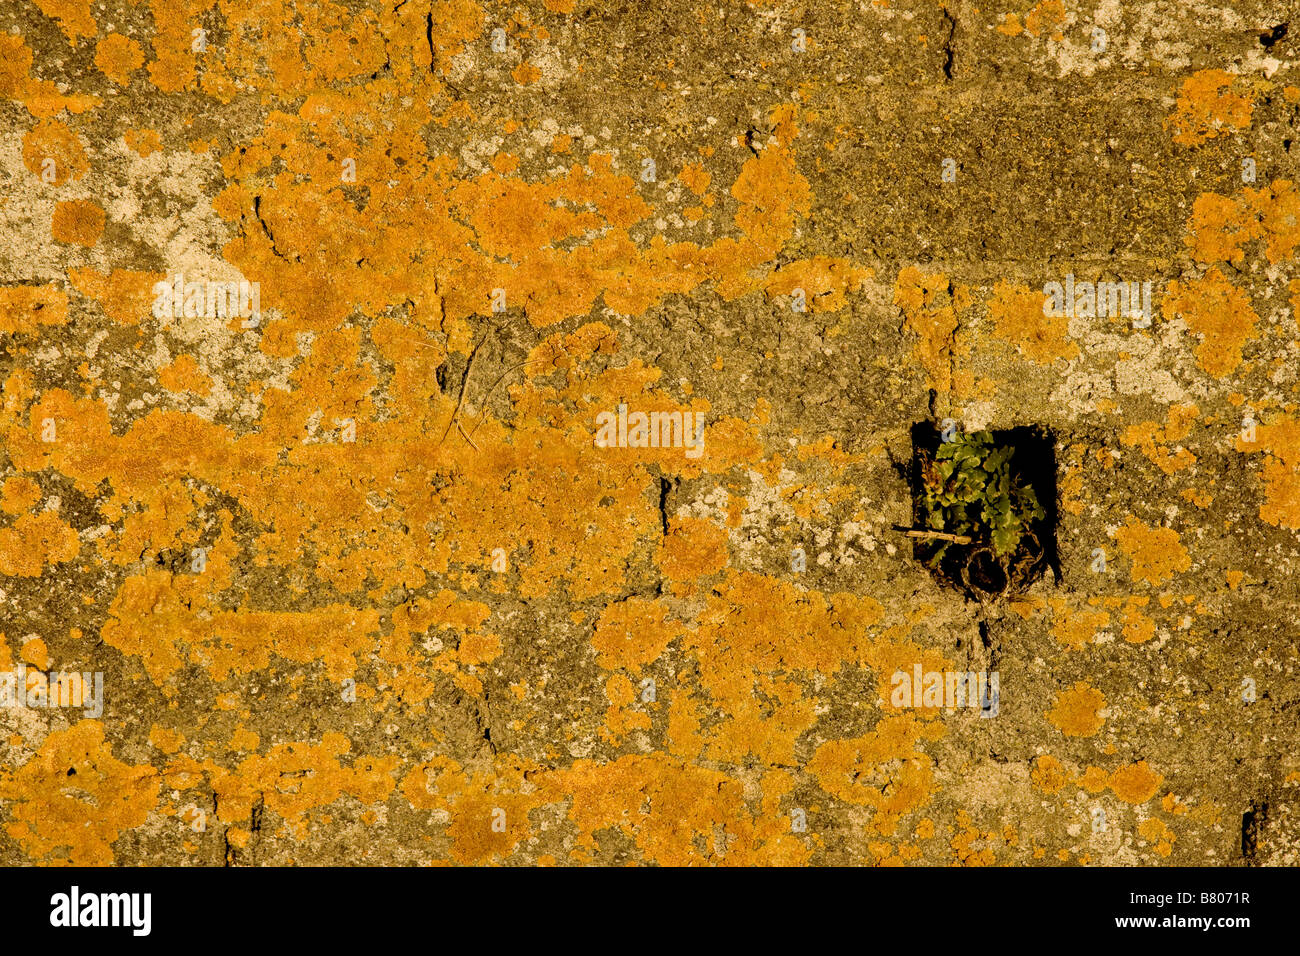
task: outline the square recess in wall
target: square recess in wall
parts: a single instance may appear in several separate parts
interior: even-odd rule
[[[911,466],[913,558],[925,565],[939,580],[982,602],[1023,591],[1049,569],[1060,579],[1056,538],[1057,504],[1055,441],[1051,431],[1041,426],[1020,426],[1009,429],[964,433],[955,428],[943,433],[929,421],[915,424],[911,431],[913,450]]]

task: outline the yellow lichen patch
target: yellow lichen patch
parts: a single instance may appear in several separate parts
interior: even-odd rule
[[[1081,514],[1084,507],[1083,493],[1084,483],[1084,472],[1082,458],[1087,446],[1078,443],[1068,447],[1066,460],[1061,463],[1063,471],[1059,483],[1060,508],[1074,515]]]
[[[158,371],[159,382],[168,390],[174,392],[191,392],[200,396],[209,395],[214,381],[199,369],[197,362],[191,355],[183,354]]]
[[[161,685],[187,661],[205,667],[215,681],[269,667],[272,653],[285,659],[302,662],[323,661],[332,679],[343,679],[355,672],[357,652],[373,644],[379,613],[374,610],[359,611],[348,605],[334,605],[307,612],[224,611],[213,607],[207,592],[207,580],[194,584],[197,575],[179,576],[152,570],[145,575],[128,577],[109,609],[110,616],[101,631],[102,640],[126,654],[139,656],[151,677]]]
[[[1172,852],[1172,845],[1176,837],[1163,821],[1156,817],[1150,817],[1139,825],[1138,832],[1147,841],[1155,844],[1155,852],[1162,857],[1169,857]]]
[[[895,284],[894,303],[902,310],[907,328],[919,338],[913,347],[913,354],[927,374],[930,387],[943,394],[954,393],[965,394],[969,389],[971,375],[954,373],[955,357],[960,348],[956,342],[958,326],[958,303],[955,296],[950,299],[947,294],[949,283],[943,274],[925,274],[916,266],[907,266],[901,270]]]
[[[387,799],[395,787],[394,772],[401,761],[395,757],[356,757],[348,767],[338,758],[351,751],[351,743],[342,733],[326,732],[318,743],[300,742],[277,744],[264,755],[250,755],[232,769],[208,760],[200,762],[181,754],[172,760],[163,773],[168,786],[183,792],[199,788],[208,789],[217,795],[217,818],[228,825],[250,821],[256,804],[260,801],[266,809],[280,816],[296,840],[306,838],[308,812],[333,803],[346,794],[368,804]]]
[[[677,177],[693,194],[702,197],[707,192],[711,183],[711,174],[707,172],[703,165],[698,163],[685,164]]]
[[[1051,630],[1052,635],[1072,650],[1077,650],[1093,642],[1097,633],[1109,625],[1110,618],[1106,612],[1094,612],[1076,611],[1070,608],[1064,598],[1053,597],[1048,600],[1054,615],[1054,621]]]
[[[943,726],[926,724],[909,715],[882,717],[875,730],[859,738],[828,741],[817,748],[807,767],[827,793],[850,804],[873,808],[877,813],[872,825],[881,835],[892,835],[903,817],[929,803],[933,786],[933,760],[916,747],[930,725],[940,734]]]
[[[996,856],[991,846],[987,845],[978,848],[974,847],[975,841],[992,839],[997,834],[984,834],[975,826],[969,813],[965,810],[958,810],[955,834],[950,842],[958,865],[967,866],[993,866],[996,862]]]
[[[162,151],[162,145],[159,133],[155,129],[128,129],[124,134],[124,140],[129,148],[130,148],[143,158],[147,158],[151,153]]]
[[[12,515],[20,514],[32,508],[39,500],[41,496],[40,486],[31,478],[27,476],[14,476],[5,480],[0,489],[0,510]]]
[[[1030,779],[1034,781],[1034,786],[1045,793],[1059,793],[1070,784],[1074,778],[1057,759],[1049,754],[1039,757],[1035,757],[1034,768],[1030,772]]]
[[[682,764],[663,754],[629,755],[605,765],[583,759],[565,769],[546,774],[541,785],[549,801],[569,800],[569,819],[578,829],[575,863],[583,860],[597,846],[596,831],[616,829],[633,841],[644,858],[668,866],[708,864],[744,865],[795,865],[806,861],[810,852],[804,841],[790,832],[789,817],[780,812],[780,800],[794,785],[788,774],[771,771],[762,777],[758,807],[747,808],[742,782],[716,770]]]
[[[1008,36],[1016,36],[1025,31],[1020,22],[1018,15],[1012,12],[1002,14],[1004,15],[996,28],[998,32]]]
[[[1272,525],[1291,529],[1300,528],[1300,418],[1287,415],[1279,415],[1268,423],[1257,426],[1255,441],[1247,442],[1238,434],[1235,448],[1240,452],[1262,453],[1266,456],[1262,468],[1265,500],[1259,509],[1260,519]]]
[[[38,333],[41,326],[66,325],[68,314],[68,300],[65,292],[50,286],[19,286],[0,288],[0,333],[30,335]]]
[[[617,742],[634,730],[650,730],[652,723],[650,715],[643,710],[635,709],[631,706],[637,697],[636,686],[623,674],[614,674],[605,683],[605,695],[610,704],[605,717],[605,727],[602,732],[603,738],[611,742]]]
[[[1167,319],[1182,318],[1202,340],[1196,351],[1198,362],[1205,371],[1217,378],[1221,378],[1237,369],[1242,361],[1242,349],[1247,341],[1258,337],[1255,325],[1258,319],[1247,294],[1227,280],[1218,268],[1214,266],[1203,277],[1185,282],[1171,282],[1161,309]]]
[[[1085,681],[1076,682],[1071,688],[1058,692],[1052,708],[1046,715],[1048,721],[1066,736],[1089,737],[1096,735],[1103,725],[1105,718],[1098,712],[1106,707],[1105,695]]]
[[[1196,463],[1196,456],[1186,449],[1178,446],[1172,453],[1165,444],[1183,440],[1190,432],[1190,424],[1199,414],[1199,409],[1193,404],[1171,406],[1168,412],[1166,425],[1161,426],[1158,422],[1148,421],[1129,426],[1121,435],[1121,442],[1128,446],[1139,446],[1146,457],[1154,463],[1166,474],[1173,474]]]
[[[1035,38],[1048,33],[1052,39],[1059,42],[1063,37],[1060,28],[1065,24],[1066,16],[1063,0],[1042,0],[1025,15],[1024,30]]]
[[[77,534],[52,511],[44,511],[37,514],[25,514],[16,519],[12,525],[0,529],[0,575],[28,577],[39,577],[48,565],[70,561],[77,556],[80,544]]]
[[[25,167],[42,181],[55,186],[81,179],[90,168],[84,147],[78,135],[63,123],[51,118],[40,122],[24,135],[22,154]]]
[[[1094,795],[1102,792],[1110,785],[1110,778],[1106,771],[1096,766],[1088,766],[1076,782],[1085,791]]]
[[[49,665],[49,656],[48,647],[45,641],[38,637],[32,637],[24,640],[20,653],[21,658],[27,663],[38,669],[44,670]]]
[[[104,211],[97,203],[89,200],[73,200],[60,202],[55,207],[51,229],[52,236],[58,241],[90,247],[95,245],[104,231],[106,219]]]
[[[1173,142],[1185,146],[1197,146],[1209,140],[1249,126],[1253,110],[1253,101],[1249,90],[1242,93],[1234,91],[1239,79],[1232,74],[1218,69],[1203,69],[1184,79],[1177,101],[1174,114],[1165,121],[1166,128],[1173,131]]]
[[[1016,346],[1019,352],[1038,364],[1050,364],[1058,359],[1073,359],[1079,355],[1078,345],[1068,338],[1068,317],[1064,315],[1044,315],[1046,298],[1043,293],[1005,281],[996,283],[989,305],[989,313],[995,324],[994,333],[997,337]]]
[[[631,176],[614,172],[612,157],[595,153],[563,174],[532,182],[490,170],[467,179],[454,176],[455,160],[429,155],[420,131],[430,117],[425,109],[384,110],[382,100],[320,94],[309,97],[296,117],[277,114],[265,133],[222,161],[231,184],[214,200],[214,208],[229,221],[252,216],[255,199],[266,230],[247,231],[225,247],[226,259],[262,282],[262,307],[280,309],[286,318],[267,327],[266,340],[337,327],[353,303],[369,316],[410,301],[415,325],[463,334],[455,325],[498,302],[508,309],[519,307],[538,328],[590,312],[598,296],[614,311],[635,316],[670,293],[686,293],[709,281],[728,300],[755,290],[811,203],[808,183],[798,171],[788,142],[780,138],[746,162],[730,192],[738,202],[734,221],[741,234],[702,248],[691,243],[667,243],[661,235],[638,245],[629,232],[653,213]],[[338,174],[328,155],[354,157],[359,178],[397,177],[403,188],[373,192],[364,213],[332,194]],[[358,141],[377,124],[394,125],[387,151]],[[269,192],[258,185],[272,162],[286,166],[288,176]],[[341,260],[364,263],[358,270],[338,271],[330,265]],[[411,201],[426,209],[419,223],[407,214]],[[380,224],[382,240],[356,244]]]
[[[1131,515],[1126,519],[1126,523],[1114,533],[1121,549],[1132,561],[1131,576],[1135,582],[1144,580],[1156,586],[1191,567],[1191,558],[1181,543],[1179,534],[1171,528],[1147,526]]]
[[[260,741],[260,734],[241,725],[231,736],[227,748],[229,752],[252,752],[258,748]]]
[[[1155,795],[1164,778],[1149,767],[1147,761],[1143,760],[1116,770],[1110,776],[1108,785],[1118,799],[1128,803],[1137,804],[1145,803]]]
[[[0,97],[21,101],[33,117],[43,119],[53,117],[65,109],[71,113],[81,113],[99,104],[99,97],[86,94],[62,94],[54,82],[34,79],[29,75],[34,59],[34,53],[19,34],[0,34]]]
[[[90,0],[34,0],[37,7],[48,17],[55,19],[71,45],[75,47],[78,39],[82,37],[94,37],[99,30],[90,10]]]
[[[533,64],[523,61],[510,73],[512,77],[519,85],[529,85],[535,82],[541,78],[541,70]]]
[[[147,66],[151,80],[163,93],[174,93],[183,90],[193,82],[196,54],[191,24],[197,22],[205,9],[204,0],[155,0],[151,3],[155,32],[151,45],[156,59]],[[227,24],[232,36],[237,35],[235,18],[227,15]]]
[[[130,74],[143,65],[144,55],[140,44],[132,38],[116,33],[111,33],[100,40],[96,45],[95,64],[107,77],[120,86],[127,86],[130,80]]]
[[[756,574],[729,571],[710,591],[696,629],[688,629],[681,637],[683,650],[698,662],[696,678],[706,692],[714,710],[729,716],[702,735],[710,758],[741,762],[749,753],[776,764],[793,762],[796,739],[815,723],[814,699],[807,694],[803,680],[814,671],[829,676],[851,662],[868,663],[879,648],[869,639],[868,630],[879,619],[883,608],[873,599],[838,593],[828,601],[824,595]]]
[[[185,742],[185,735],[179,731],[154,724],[151,728],[149,735],[149,742],[163,753],[170,754],[177,754]]]
[[[726,530],[705,519],[686,517],[671,519],[669,531],[656,555],[656,561],[666,577],[678,584],[688,583],[720,571],[728,562],[728,535]]]
[[[1153,620],[1142,613],[1139,609],[1148,605],[1150,599],[1146,596],[1130,596],[1128,600],[1123,615],[1122,635],[1127,643],[1143,643],[1151,639],[1155,633],[1155,624]]]
[[[522,793],[523,774],[533,768],[499,762],[495,773],[482,771],[467,774],[458,762],[445,756],[437,756],[411,770],[402,781],[402,792],[415,808],[446,811],[452,817],[446,833],[452,839],[451,858],[461,864],[482,863],[507,856],[530,835],[529,812],[547,802],[539,788],[530,787],[530,793]]]
[[[154,298],[152,290],[155,283],[164,278],[163,274],[129,270],[115,269],[108,275],[88,268],[68,270],[69,279],[75,289],[83,295],[98,300],[105,313],[116,322],[124,324],[137,324],[149,316]]]
[[[875,274],[871,269],[854,267],[847,259],[816,256],[811,259],[798,261],[782,266],[773,273],[764,287],[768,296],[791,295],[798,289],[804,292],[806,306],[815,312],[840,310],[848,303],[846,293],[857,290]]]
[[[1291,180],[1275,180],[1269,186],[1256,189],[1245,188],[1239,196],[1231,198],[1204,192],[1195,201],[1185,242],[1194,258],[1208,265],[1220,263],[1242,264],[1246,255],[1245,245],[1260,239],[1264,241],[1263,254],[1272,265],[1293,257],[1300,241],[1300,192]]]
[[[104,866],[113,863],[112,844],[123,831],[142,825],[156,804],[159,786],[158,774],[152,766],[132,766],[116,759],[104,738],[104,725],[97,720],[83,720],[66,730],[52,732],[43,742],[38,753],[15,770],[0,765],[0,796],[11,803],[6,831],[35,862],[79,866]]]

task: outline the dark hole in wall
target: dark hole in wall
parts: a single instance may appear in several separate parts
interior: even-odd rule
[[[1259,35],[1259,43],[1266,49],[1270,49],[1277,43],[1287,36],[1289,27],[1289,23],[1282,23]]]
[[[1043,517],[1028,523],[1032,536],[1025,536],[1016,551],[1001,560],[988,549],[988,541],[977,536],[969,545],[954,544],[948,548],[938,566],[930,569],[937,578],[977,599],[982,599],[1020,592],[1040,578],[1049,567],[1059,582],[1061,576],[1056,536],[1058,516],[1055,438],[1051,430],[1038,424],[991,431],[995,447],[1015,449],[1008,466],[1012,483],[1024,483],[1032,489],[1044,513]],[[925,528],[926,512],[923,473],[926,462],[932,460],[941,443],[941,432],[931,421],[914,424],[911,430],[913,451],[910,478],[913,502],[913,529]],[[924,564],[934,552],[934,543],[925,539],[913,539],[913,559]]]
[[[1267,819],[1268,805],[1266,801],[1252,804],[1251,808],[1242,815],[1241,838],[1241,845],[1242,855],[1248,865],[1256,865],[1256,857],[1258,850],[1259,831],[1262,825]]]

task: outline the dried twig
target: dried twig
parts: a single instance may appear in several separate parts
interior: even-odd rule
[[[534,359],[521,362],[508,368],[489,386],[479,403],[479,413],[474,424],[466,438],[470,438],[481,424],[485,418],[484,410],[488,401],[495,389],[507,376],[515,371],[528,365],[554,361],[556,357]]]
[[[476,358],[491,332],[491,331],[485,333],[470,354],[462,380],[458,401],[447,427],[439,443],[444,442],[452,427],[458,424],[459,417],[464,403],[468,383]],[[460,433],[464,435],[463,428]]]
[[[969,536],[926,530],[912,529],[904,532],[906,536],[914,538],[941,540],[963,545],[970,544],[973,539]]]

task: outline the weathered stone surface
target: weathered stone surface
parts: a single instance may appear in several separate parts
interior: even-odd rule
[[[511,4],[32,0],[0,10],[0,668],[33,685],[0,712],[0,863],[17,864],[557,863],[1294,865],[1299,848],[1300,221],[1295,155],[1300,96],[1294,2],[908,1],[609,5],[566,0]],[[1020,594],[981,604],[938,582],[912,556],[911,428],[948,420],[967,430],[1038,425],[1055,436],[1058,569]],[[599,447],[600,414],[702,414],[704,447]],[[1069,281],[1151,283],[1149,315],[1046,314],[1047,287]],[[256,283],[258,318],[154,307],[173,275],[198,283]],[[917,673],[998,673],[995,712],[897,697]]]

